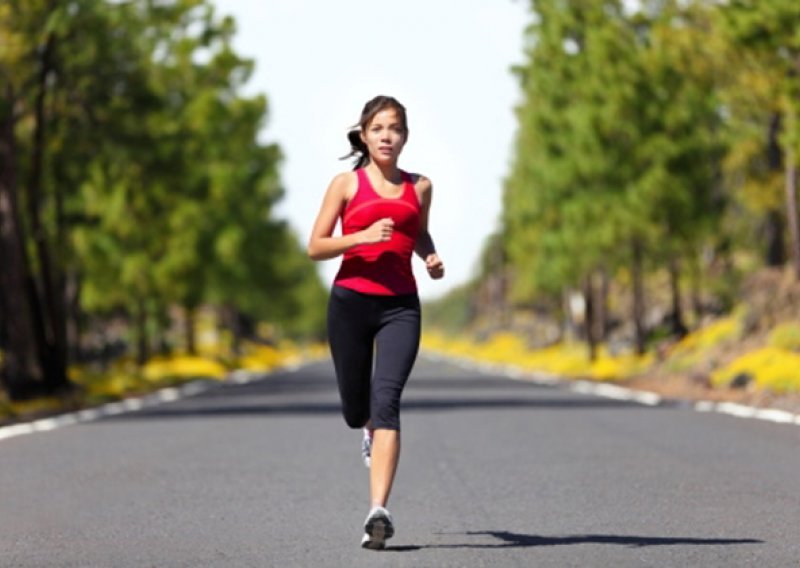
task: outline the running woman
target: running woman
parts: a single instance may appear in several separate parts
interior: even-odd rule
[[[362,456],[370,472],[370,510],[364,524],[363,548],[380,550],[394,533],[393,520],[386,506],[395,476],[400,452],[400,398],[418,353],[420,334],[420,305],[410,259],[414,252],[423,259],[429,275],[436,280],[443,277],[445,269],[427,229],[432,196],[432,181],[419,174],[410,174],[398,168],[398,159],[408,138],[408,127],[405,108],[393,97],[378,96],[366,103],[357,126],[347,134],[352,152],[344,158],[356,157],[354,170],[334,176],[327,190],[309,239],[308,254],[314,260],[324,260],[343,255],[341,266],[334,280],[328,307],[328,335],[345,421],[353,429],[363,429]],[[342,236],[333,236],[334,228],[341,218]]]

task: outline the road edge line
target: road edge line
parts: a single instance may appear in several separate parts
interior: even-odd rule
[[[658,406],[675,402],[686,405],[697,412],[713,412],[733,417],[759,420],[779,424],[800,425],[800,414],[773,408],[761,408],[729,402],[717,402],[705,400],[671,399],[654,392],[634,389],[606,383],[600,383],[578,379],[569,379],[553,374],[534,371],[527,371],[513,365],[480,362],[464,358],[429,351],[424,353],[428,359],[444,361],[469,370],[475,370],[485,373],[499,373],[513,380],[548,386],[561,385],[573,392],[620,400],[630,401],[647,406]]]
[[[263,380],[274,374],[282,372],[294,373],[306,365],[316,363],[315,358],[303,361],[295,361],[267,371],[248,371],[240,369],[229,372],[223,381],[199,378],[175,387],[166,387],[141,396],[131,397],[100,405],[28,421],[19,422],[0,427],[0,441],[28,434],[50,431],[73,425],[96,421],[102,418],[135,412],[159,406],[163,404],[192,397],[215,388],[219,388],[228,385],[241,385]]]

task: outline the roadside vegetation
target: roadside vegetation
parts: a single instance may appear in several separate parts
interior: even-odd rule
[[[486,241],[472,280],[425,307],[426,349],[541,372],[715,396],[776,396],[800,393],[800,233],[796,185],[800,137],[800,6],[795,0],[639,0],[528,0],[531,8],[522,62],[512,70],[519,82],[518,126],[496,231]],[[324,337],[325,287],[290,226],[274,213],[285,191],[280,178],[281,148],[259,136],[270,118],[267,96],[243,94],[254,65],[231,47],[237,23],[219,13],[212,1],[8,0],[0,3],[0,332],[0,412],[12,417],[119,398],[200,377],[217,380],[235,369],[269,369],[315,351]]]
[[[173,2],[82,0],[59,2],[9,0],[0,3],[0,355],[1,400],[7,416],[59,406],[87,404],[135,394],[196,377],[223,378],[233,368],[268,369],[297,357],[301,346],[323,340],[325,289],[290,225],[273,211],[285,192],[278,172],[283,157],[279,145],[261,141],[270,106],[265,95],[247,95],[243,92],[255,65],[231,47],[237,24],[207,0],[177,0]]]
[[[797,201],[797,157],[800,150],[800,40],[800,4],[789,0],[713,2],[644,1],[639,2],[531,0],[531,24],[526,33],[526,59],[514,69],[521,88],[515,149],[505,183],[502,215],[495,235],[487,241],[473,281],[429,306],[425,346],[436,351],[567,376],[616,381],[686,392],[701,391],[703,396],[800,393],[800,236]]]

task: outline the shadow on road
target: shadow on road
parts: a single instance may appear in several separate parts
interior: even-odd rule
[[[473,549],[514,548],[556,546],[583,544],[609,544],[627,546],[633,548],[656,546],[673,546],[682,545],[695,546],[751,544],[762,544],[763,541],[755,539],[722,539],[714,538],[708,539],[685,537],[664,537],[605,535],[597,535],[547,536],[522,534],[505,531],[481,531],[461,533],[447,533],[472,536],[491,536],[501,541],[493,543],[469,543],[389,546],[384,550],[400,552],[427,549],[437,549],[460,548]]]
[[[202,396],[183,402],[116,416],[108,419],[115,420],[163,419],[199,417],[221,417],[265,415],[309,415],[340,414],[341,408],[339,401],[325,402],[297,402],[275,403],[249,401],[238,403],[223,400],[218,395],[211,399],[205,400]],[[402,402],[402,409],[404,413],[457,410],[487,410],[503,408],[574,409],[641,408],[641,406],[629,402],[606,399],[596,399],[572,397],[553,397],[545,399],[532,399],[503,397],[485,398],[446,397],[438,398],[410,398]]]
[[[230,417],[339,414],[341,409],[332,368],[322,365],[296,373],[276,373],[247,384],[221,384],[193,397],[167,404],[109,418],[115,420],[167,419],[201,417]],[[476,374],[468,376],[437,375],[428,370],[411,376],[401,404],[404,413],[469,410],[522,409],[641,409],[641,405],[632,402],[568,393],[558,387],[510,380],[506,378]]]

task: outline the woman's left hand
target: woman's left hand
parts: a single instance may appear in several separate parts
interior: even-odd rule
[[[427,256],[425,260],[426,268],[429,274],[432,279],[441,279],[444,275],[444,268],[443,263],[436,253],[432,253]]]

